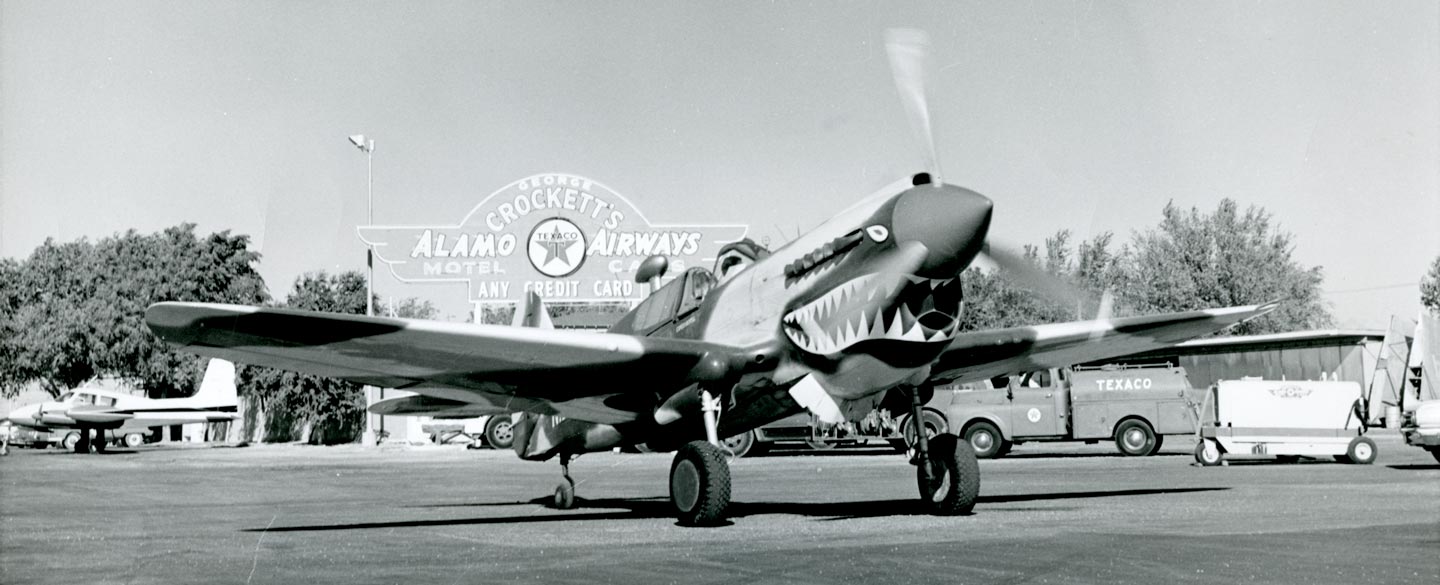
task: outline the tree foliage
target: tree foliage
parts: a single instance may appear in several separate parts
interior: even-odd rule
[[[49,239],[22,262],[7,261],[0,267],[5,283],[0,291],[0,333],[0,392],[11,397],[27,384],[38,383],[54,396],[98,376],[119,376],[155,397],[189,395],[203,374],[203,359],[167,348],[144,324],[144,310],[154,302],[171,300],[256,304],[268,299],[264,284],[254,267],[260,256],[248,250],[249,236],[220,232],[201,238],[194,233],[195,224],[181,224],[153,234],[140,234],[133,230],[92,243],[84,239],[63,244]]]
[[[1422,306],[1436,316],[1440,316],[1440,256],[1437,256],[1432,263],[1428,272],[1420,284]]]
[[[301,440],[317,443],[349,442],[354,441],[363,421],[365,401],[362,385],[337,379],[255,366],[241,367],[238,386],[242,395],[258,402],[274,416],[284,414],[281,419],[300,423],[306,430],[301,431]],[[308,273],[297,278],[285,301],[274,306],[292,309],[360,315],[366,314],[366,285],[364,274],[355,270],[332,275],[321,271]],[[371,300],[377,313],[393,311],[395,317],[427,319],[434,318],[437,312],[432,303],[414,298],[406,298],[392,304]]]
[[[1231,335],[1259,334],[1321,328],[1332,324],[1330,312],[1320,293],[1324,275],[1321,267],[1302,268],[1292,257],[1292,235],[1271,226],[1271,214],[1253,205],[1240,214],[1235,200],[1223,199],[1213,213],[1205,214],[1195,208],[1185,211],[1167,203],[1159,227],[1138,234],[1121,258],[1116,303],[1134,315],[1255,304],[1282,300],[1276,311],[1228,330]]]
[[[1105,291],[1113,295],[1112,315],[1118,317],[1283,301],[1275,312],[1225,331],[1228,336],[1324,328],[1332,323],[1328,308],[1321,299],[1322,269],[1301,267],[1292,257],[1292,235],[1273,227],[1270,214],[1254,206],[1241,213],[1233,200],[1224,199],[1211,214],[1167,204],[1158,227],[1134,234],[1132,242],[1112,250],[1113,235],[1105,232],[1074,245],[1069,231],[1062,231],[1045,240],[1043,248],[1027,245],[1024,256],[1038,269],[1069,283],[1077,293],[1065,301],[1039,295],[1002,271],[968,270],[964,275],[968,303],[961,327],[972,330],[1095,318]]]

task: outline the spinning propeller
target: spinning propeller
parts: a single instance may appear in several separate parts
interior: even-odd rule
[[[930,183],[937,186],[943,185],[925,89],[925,67],[928,54],[929,38],[925,32],[917,29],[888,29],[885,36],[887,54],[898,93],[921,150]],[[1093,298],[1088,292],[1041,269],[1013,248],[987,241],[980,253],[988,258],[1021,285],[1053,301],[1068,305]],[[1109,319],[1111,306],[1109,292],[1101,303],[1097,320]],[[917,175],[916,184],[923,184],[924,180]]]

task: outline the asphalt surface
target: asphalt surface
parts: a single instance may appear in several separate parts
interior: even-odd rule
[[[541,506],[558,481],[558,465],[520,462],[507,452],[468,451],[458,447],[222,447],[156,446],[89,456],[53,451],[14,450],[0,461],[0,582],[7,583],[699,583],[1440,583],[1440,466],[1425,452],[1380,434],[1378,462],[1370,467],[1309,460],[1287,465],[1261,460],[1214,468],[1193,467],[1188,442],[1171,439],[1161,456],[1120,458],[1109,445],[1024,445],[1005,459],[982,462],[981,500],[972,516],[941,518],[917,513],[913,468],[885,449],[779,453],[733,462],[732,523],[718,528],[677,527],[666,502],[670,455],[589,454],[572,465],[583,507],[565,512]]]

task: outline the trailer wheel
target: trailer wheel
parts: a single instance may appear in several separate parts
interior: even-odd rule
[[[1008,448],[1007,442],[995,426],[989,422],[979,421],[969,426],[964,433],[965,440],[975,453],[976,457],[982,459],[999,458]]]
[[[1223,452],[1215,441],[1203,440],[1196,445],[1195,454],[1195,460],[1203,466],[1218,466],[1223,462],[1224,456]]]
[[[1364,465],[1372,464],[1376,457],[1376,447],[1374,441],[1366,437],[1361,436],[1354,439],[1349,443],[1346,455],[1349,463]]]
[[[1154,454],[1159,445],[1154,431],[1145,421],[1137,419],[1128,419],[1117,425],[1114,437],[1117,446],[1122,453],[1128,456],[1148,456]]]
[[[485,425],[484,434],[485,441],[491,448],[503,450],[512,448],[514,439],[514,432],[511,419],[507,416],[492,416]]]

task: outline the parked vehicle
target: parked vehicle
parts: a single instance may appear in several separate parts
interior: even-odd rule
[[[955,392],[944,412],[951,428],[958,428],[958,435],[970,443],[978,458],[1002,457],[1016,444],[1035,441],[1083,441],[1095,443],[1109,438],[1125,456],[1148,456],[1159,450],[1166,435],[1195,433],[1201,393],[1191,388],[1183,368],[1166,365],[1108,366],[1096,367],[1053,368],[1000,379],[994,388]]]

